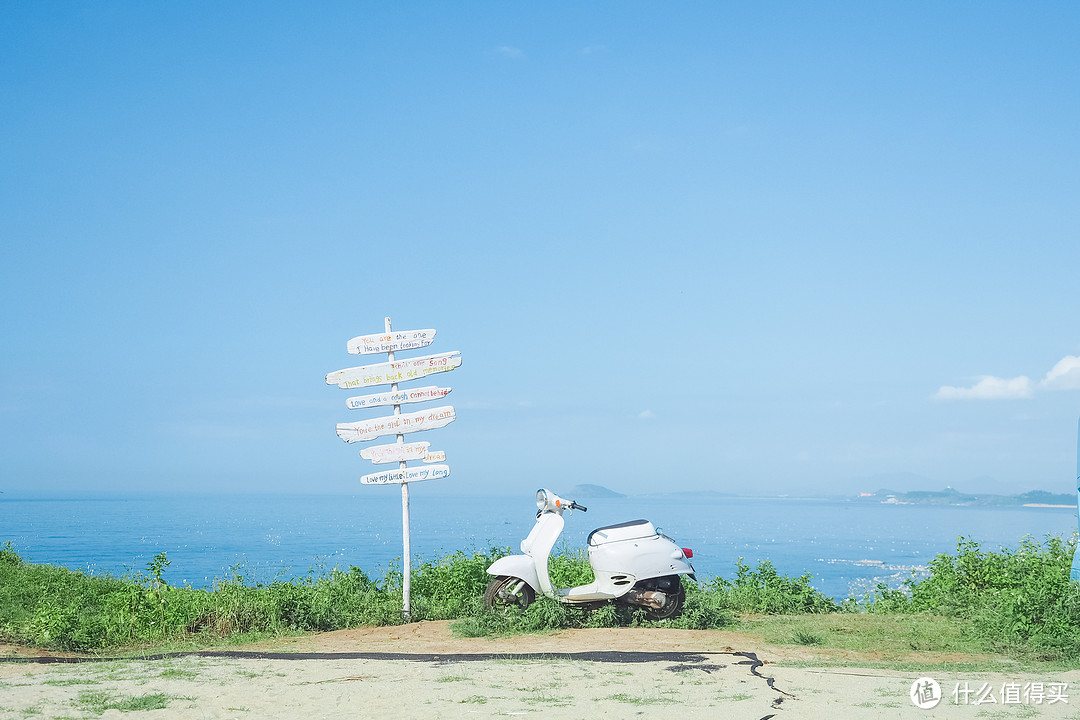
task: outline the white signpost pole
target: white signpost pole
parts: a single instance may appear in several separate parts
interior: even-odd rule
[[[409,483],[402,481],[401,487],[403,535],[403,619],[406,623],[411,621],[411,563]],[[385,316],[385,330],[388,336],[391,332],[391,318]],[[397,433],[397,444],[404,444],[404,433]],[[402,459],[399,463],[399,469],[404,472],[408,463]],[[388,362],[393,363],[395,358],[393,350],[388,352]],[[400,404],[394,403],[394,415],[400,415]],[[391,386],[391,393],[398,393],[398,385],[395,381]]]
[[[440,399],[450,392],[450,388],[431,386],[400,391],[398,384],[453,370],[461,365],[460,353],[456,351],[405,359],[395,362],[395,351],[419,349],[431,344],[436,333],[434,329],[392,332],[391,318],[385,317],[385,333],[360,336],[347,341],[348,353],[362,355],[387,353],[387,362],[348,368],[328,373],[325,377],[326,383],[347,389],[391,384],[391,391],[349,398],[345,403],[349,409],[359,409],[393,405],[393,415],[337,424],[337,435],[347,443],[369,441],[385,435],[396,435],[396,442],[367,448],[360,455],[376,464],[398,462],[398,470],[385,470],[365,475],[360,480],[363,485],[401,484],[403,543],[402,581],[404,622],[411,622],[411,592],[410,483],[447,478],[451,468],[445,464],[446,454],[442,451],[428,452],[428,442],[404,444],[404,434],[444,427],[455,419],[454,407],[447,405],[418,412],[401,413],[401,405]],[[409,460],[423,461],[424,466],[408,468]]]

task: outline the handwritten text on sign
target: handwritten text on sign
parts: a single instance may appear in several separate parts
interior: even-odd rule
[[[433,409],[420,412],[381,417],[357,422],[337,424],[337,434],[347,443],[370,440],[386,435],[410,433],[444,427],[455,419],[454,406],[442,406]]]
[[[420,378],[431,374],[453,370],[461,365],[460,352],[454,352],[411,358],[404,360],[339,370],[326,375],[326,383],[346,389],[396,383]]]
[[[352,409],[359,409],[382,406],[421,402],[444,398],[452,389],[433,386],[429,386],[420,388],[409,389],[390,393],[379,393],[370,395],[351,397],[346,400],[347,408]]]
[[[347,342],[347,349],[350,354],[362,354],[383,353],[420,348],[429,345],[433,342],[436,330],[432,329],[425,329],[412,331],[397,331],[359,336],[351,339]]]
[[[432,465],[424,467],[399,469],[395,470],[387,470],[363,476],[361,480],[361,484],[396,484],[446,478],[450,475],[450,468],[446,465]]]
[[[368,447],[363,449],[360,454],[362,458],[369,460],[376,464],[398,461],[423,460],[427,456],[430,443],[426,442],[416,442],[414,443],[395,443]]]
[[[427,453],[422,459],[424,463],[428,463],[445,462],[446,458],[446,454],[445,451],[433,451]]]

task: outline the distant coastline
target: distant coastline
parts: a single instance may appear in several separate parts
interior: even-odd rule
[[[950,487],[940,491],[915,491],[905,492],[882,489],[875,492],[861,493],[855,500],[859,502],[869,502],[887,504],[969,506],[988,507],[1070,508],[1077,508],[1076,499],[1072,494],[1059,494],[1042,491],[1031,491],[1016,495],[976,494],[962,493]]]
[[[753,499],[782,501],[787,500],[847,502],[904,505],[921,505],[963,507],[1003,507],[1044,509],[1077,509],[1076,497],[1072,494],[1054,493],[1039,490],[1013,495],[963,493],[951,487],[938,491],[900,491],[888,489],[881,489],[874,492],[864,492],[857,496],[819,496],[757,495],[751,496],[711,490],[674,491],[629,497],[680,498],[726,498],[741,500]],[[625,498],[627,495],[596,484],[584,484],[571,487],[567,496],[590,498]]]

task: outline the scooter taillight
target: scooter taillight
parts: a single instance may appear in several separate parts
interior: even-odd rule
[[[692,559],[693,557],[693,553],[692,549],[686,548],[681,548],[683,553],[687,559]]]

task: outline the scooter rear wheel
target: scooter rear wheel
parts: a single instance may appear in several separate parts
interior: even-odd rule
[[[685,599],[685,592],[679,576],[666,576],[655,583],[656,588],[666,593],[666,602],[661,608],[647,610],[648,619],[656,621],[676,617],[681,613]]]
[[[520,578],[509,576],[497,576],[489,584],[484,596],[484,606],[489,609],[494,608],[504,609],[511,607],[517,607],[524,611],[535,599],[535,593],[530,585]]]

